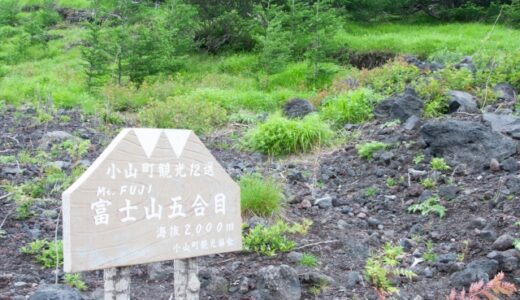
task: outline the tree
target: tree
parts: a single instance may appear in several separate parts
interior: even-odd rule
[[[21,6],[18,0],[0,0],[0,25],[9,25],[13,26],[17,24],[19,18],[19,14],[21,11]]]
[[[87,85],[89,89],[103,84],[107,79],[109,75],[109,69],[110,57],[107,43],[103,40],[101,35],[102,25],[98,22],[87,23],[88,33],[87,37],[84,42],[84,46],[82,50],[82,58],[85,63],[85,71],[87,78]]]

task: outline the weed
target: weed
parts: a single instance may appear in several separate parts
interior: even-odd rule
[[[87,286],[85,282],[82,279],[80,274],[79,273],[71,274],[73,273],[68,273],[64,275],[64,280],[66,284],[73,288],[77,288],[78,290],[83,291],[87,290]]]
[[[517,290],[516,285],[504,281],[504,273],[500,271],[493,279],[486,283],[482,279],[478,282],[472,283],[468,292],[466,292],[464,288],[460,293],[453,289],[451,291],[450,295],[445,299],[450,300],[469,300],[484,299],[484,297],[487,299],[500,299],[498,296],[504,295],[508,297],[512,296]]]
[[[372,117],[373,108],[375,104],[381,98],[368,89],[359,89],[352,91],[348,91],[324,103],[320,113],[323,119],[330,121],[335,127],[339,128],[348,123],[361,123],[370,120]]]
[[[386,179],[386,183],[387,187],[392,188],[396,186],[397,186],[398,182],[395,178],[392,178],[390,177]]]
[[[287,119],[277,114],[269,118],[266,122],[258,125],[258,127],[253,129],[246,134],[245,143],[249,148],[274,156],[284,155],[301,152],[308,152],[317,147],[329,145],[333,137],[333,132],[327,124],[321,121],[317,115],[311,115],[306,117],[301,120],[293,120]]]
[[[360,157],[366,159],[372,159],[374,153],[381,150],[386,149],[390,146],[389,145],[378,141],[373,141],[362,144],[356,145],[356,148]]]
[[[445,216],[446,209],[440,202],[438,197],[436,196],[432,196],[426,200],[421,203],[417,204],[414,204],[408,207],[408,211],[411,213],[420,212],[423,216],[427,216],[431,213],[435,213],[436,214],[441,218]]]
[[[437,255],[434,251],[434,246],[432,241],[427,241],[426,245],[426,249],[422,257],[423,257],[425,261],[429,261],[432,262],[436,261],[437,257]]]
[[[434,179],[430,178],[426,178],[422,180],[421,183],[422,186],[427,189],[432,189],[436,187],[436,181]]]
[[[79,141],[70,139],[65,141],[60,144],[53,146],[52,152],[56,154],[60,151],[65,151],[69,156],[74,163],[77,163],[88,151],[91,145],[89,140],[81,140]]]
[[[281,208],[283,199],[283,194],[280,185],[276,182],[274,178],[265,178],[259,174],[251,174],[249,175],[245,175],[241,177],[239,183],[241,190],[241,209],[243,213],[249,213],[261,216],[271,216],[277,213]]]
[[[7,164],[16,163],[17,161],[16,156],[10,155],[4,155],[0,156],[0,164]]]
[[[391,276],[400,276],[402,275],[410,279],[416,275],[410,270],[399,268],[397,267],[400,263],[403,257],[403,248],[400,246],[396,246],[390,243],[384,245],[383,251],[368,258],[365,267],[365,278],[375,289],[380,298],[385,300],[385,296],[397,293],[400,291],[393,285],[390,279]]]
[[[63,262],[63,243],[61,240],[55,241],[43,240],[39,239],[32,242],[25,246],[20,248],[20,251],[25,254],[33,256],[37,262],[46,268],[50,268],[61,266]]]
[[[329,285],[329,283],[324,279],[320,279],[320,280],[312,285],[309,289],[309,293],[315,296],[317,296],[321,294],[326,290]]]
[[[417,155],[413,158],[413,162],[415,165],[419,165],[420,163],[424,161],[425,157],[425,155],[423,154],[419,154]]]
[[[252,251],[267,256],[274,256],[279,252],[288,252],[294,249],[297,243],[287,237],[288,234],[292,234],[306,232],[305,228],[301,228],[301,224],[290,225],[283,221],[277,221],[274,225],[270,226],[258,225],[247,232],[243,238],[244,248],[245,251]],[[298,225],[298,228],[294,228]]]
[[[430,165],[433,170],[442,171],[450,170],[452,168],[445,162],[444,158],[432,158]]]
[[[378,190],[374,187],[369,187],[364,190],[364,194],[363,195],[368,198],[371,197],[369,198],[376,196],[378,192]]]
[[[317,257],[311,254],[305,253],[304,253],[302,257],[299,261],[299,264],[303,266],[310,267],[315,267],[318,265],[318,261]]]

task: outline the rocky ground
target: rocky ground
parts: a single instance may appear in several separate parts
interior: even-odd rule
[[[509,110],[511,99],[499,107],[486,107],[484,115],[464,99],[453,105],[453,113],[441,119],[420,121],[416,116],[422,108],[412,91],[384,101],[375,112],[378,119],[363,125],[347,125],[345,130],[350,133],[348,142],[340,146],[306,155],[274,160],[258,154],[245,152],[236,146],[245,126],[236,124],[203,139],[216,157],[235,179],[243,173],[255,171],[274,176],[283,182],[287,201],[283,214],[285,220],[300,221],[305,218],[313,221],[310,232],[303,236],[296,236],[297,250],[270,258],[251,253],[233,253],[201,258],[202,299],[300,299],[359,299],[377,299],[376,293],[363,276],[366,259],[380,250],[387,241],[404,247],[405,256],[400,267],[412,269],[417,275],[411,280],[401,277],[391,278],[401,293],[394,299],[444,299],[452,288],[461,288],[481,279],[488,280],[501,271],[505,272],[507,281],[520,285],[520,252],[512,247],[513,239],[520,237],[520,229],[514,224],[520,220],[520,174],[517,138],[520,138],[520,119]],[[102,299],[103,275],[101,271],[82,273],[88,289],[83,292],[58,286],[50,286],[57,278],[61,284],[63,273],[43,268],[18,249],[34,239],[61,237],[59,191],[48,191],[46,198],[33,204],[33,214],[26,220],[16,220],[15,203],[5,185],[17,185],[43,175],[44,165],[15,162],[1,162],[0,179],[4,188],[0,188],[0,299],[45,299],[45,291],[70,296],[64,299]],[[105,125],[74,110],[56,112],[51,120],[43,124],[37,121],[37,112],[30,108],[8,108],[0,117],[1,155],[16,155],[25,150],[36,156],[38,148],[51,154],[52,145],[77,136],[92,141],[89,150],[82,160],[76,161],[64,154],[50,157],[48,162],[68,172],[77,164],[89,165],[117,132],[119,128]],[[136,266],[132,268],[132,295],[134,299],[170,299],[173,291],[173,266],[171,262]],[[437,194],[446,209],[446,216],[411,214],[406,208]],[[375,153],[371,161],[359,157],[355,145],[372,140],[388,143],[392,147]],[[433,156],[444,157],[452,169],[444,171],[433,171],[429,163]],[[303,253],[311,253],[318,258],[318,267],[302,267],[298,262]],[[434,180],[436,186],[425,188],[420,182],[427,177]],[[251,226],[266,221],[255,217],[246,220]],[[433,261],[424,261],[424,252],[436,253]],[[317,286],[323,287],[317,295],[310,292]],[[401,118],[401,124],[387,121]],[[518,294],[510,299],[520,299]]]

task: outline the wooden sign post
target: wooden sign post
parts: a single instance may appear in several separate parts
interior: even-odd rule
[[[174,259],[176,299],[198,299],[199,284],[197,274],[196,257],[200,256],[242,250],[241,236],[240,191],[238,186],[229,176],[194,133],[188,130],[158,129],[133,129],[123,130],[79,179],[63,193],[63,217],[64,271],[71,272],[105,269],[105,299],[130,299],[130,269],[126,266]]]

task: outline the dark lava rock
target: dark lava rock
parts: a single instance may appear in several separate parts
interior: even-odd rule
[[[423,139],[432,155],[443,157],[470,165],[479,169],[489,165],[490,158],[504,159],[509,157],[517,152],[517,142],[511,139],[493,131],[480,123],[470,121],[450,120],[435,120],[428,122],[422,126],[420,131]]]
[[[519,167],[518,165],[518,161],[515,158],[511,157],[507,159],[503,161],[502,160],[501,167],[502,169],[508,172],[512,172],[511,173],[518,171]]]
[[[379,118],[391,120],[399,119],[402,123],[412,116],[422,116],[424,104],[422,100],[417,96],[416,92],[412,89],[408,89],[402,94],[394,95],[382,101],[378,104],[374,110],[374,115]]]
[[[29,300],[81,300],[85,299],[78,290],[69,287],[69,286],[58,284],[56,285],[45,285],[38,288],[34,294],[29,297]]]
[[[508,176],[505,183],[506,187],[508,188],[511,193],[519,193],[520,191],[520,178],[516,176]]]
[[[450,277],[451,284],[456,287],[463,287],[468,288],[471,284],[471,283],[483,280],[486,282],[496,274],[498,270],[498,261],[485,258],[474,261],[467,265],[464,270],[453,273]]]
[[[411,115],[406,121],[403,126],[404,126],[405,130],[411,131],[419,127],[419,126],[421,122],[420,118],[414,115]]]
[[[309,102],[307,100],[295,98],[290,100],[284,105],[283,109],[283,113],[286,117],[291,118],[301,118],[311,113],[315,110],[314,106]]]
[[[466,92],[460,91],[450,91],[449,94],[450,99],[449,104],[449,113],[459,112],[474,113],[478,113],[480,112],[477,106],[476,98],[470,94]]]
[[[453,185],[444,185],[439,187],[439,195],[442,199],[447,200],[452,200],[456,198],[460,190],[457,186]]]
[[[497,238],[492,245],[492,248],[496,250],[505,250],[509,249],[513,247],[514,238],[510,235],[508,234],[504,234]]]
[[[507,83],[499,83],[501,84],[497,84],[493,89],[493,92],[499,101],[503,101],[511,103],[515,103],[517,100],[518,94],[512,85],[511,85]]]
[[[516,271],[519,265],[520,253],[515,249],[509,249],[511,250],[503,251],[494,251],[490,252],[487,256],[487,258],[492,259],[498,261],[500,270],[502,270],[508,272]]]
[[[147,265],[147,272],[150,280],[166,280],[170,279],[173,275],[174,271],[173,265],[165,263],[159,262],[155,263],[152,263]]]
[[[202,276],[201,285],[202,293],[208,296],[224,296],[228,294],[229,284],[228,280],[224,277],[213,274],[209,276]]]
[[[277,266],[271,265],[262,268],[258,271],[257,288],[259,299],[272,299],[289,300],[300,299],[302,291],[298,275],[296,271],[287,265],[283,265]]]
[[[354,271],[351,271],[347,272],[347,280],[346,287],[350,289],[354,288],[357,284],[359,284],[363,282],[363,276],[358,272]]]
[[[512,116],[514,115],[491,113],[483,113],[483,120],[488,123],[489,123],[493,131],[499,132],[510,136],[515,139],[520,139],[520,117]]]

